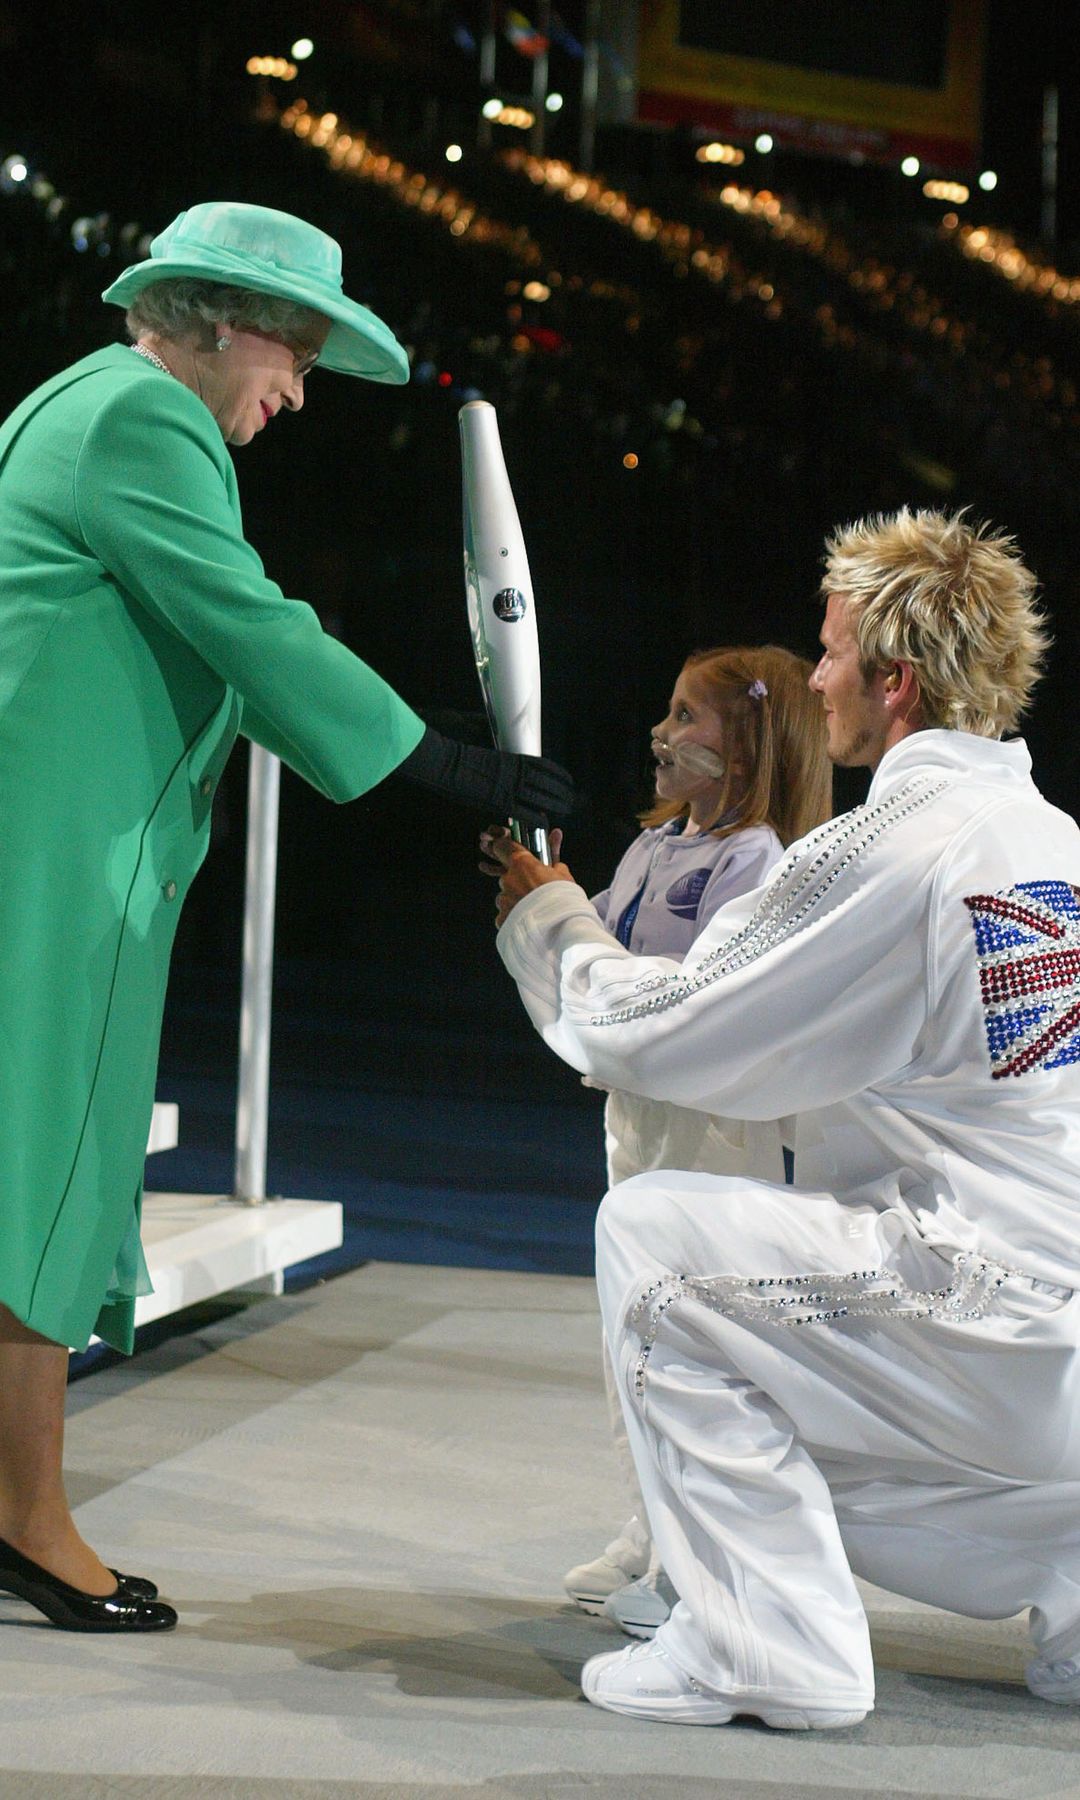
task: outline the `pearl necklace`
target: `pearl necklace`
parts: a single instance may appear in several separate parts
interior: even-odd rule
[[[169,368],[167,364],[153,351],[139,342],[128,346],[134,353],[138,354],[166,374],[171,376],[173,372]]]

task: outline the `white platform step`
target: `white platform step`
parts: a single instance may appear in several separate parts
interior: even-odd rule
[[[241,1206],[225,1196],[148,1192],[144,1193],[141,1238],[155,1292],[138,1299],[134,1316],[137,1327],[231,1290],[261,1284],[296,1263],[340,1246],[344,1232],[340,1203],[287,1199],[269,1200],[257,1207]]]
[[[228,1196],[146,1191],[143,1196],[142,1241],[154,1291],[136,1300],[135,1326],[141,1326],[236,1289],[281,1293],[284,1270],[297,1263],[339,1247],[343,1240],[343,1215],[340,1203],[277,1198],[256,1206],[239,1205]],[[178,1141],[178,1108],[175,1103],[157,1102],[154,1107],[147,1154],[174,1148]]]
[[[147,1155],[177,1147],[179,1139],[179,1111],[178,1104],[174,1102],[155,1102],[147,1146]]]

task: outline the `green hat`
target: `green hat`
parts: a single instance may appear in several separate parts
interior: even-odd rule
[[[319,359],[320,367],[381,382],[400,384],[409,380],[408,357],[388,327],[367,308],[343,295],[341,247],[329,235],[293,215],[260,206],[236,202],[206,202],[188,209],[152,240],[149,259],[127,268],[102,296],[105,301],[128,307],[139,292],[160,280],[181,277],[212,281],[285,298],[322,314],[331,321],[331,329]]]

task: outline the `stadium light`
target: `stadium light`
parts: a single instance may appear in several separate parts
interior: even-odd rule
[[[930,179],[923,184],[923,194],[929,199],[941,201],[954,205],[963,205],[969,200],[969,189],[965,184],[948,180]]]
[[[706,163],[719,163],[732,166],[739,166],[745,159],[745,153],[736,146],[716,141],[699,146],[695,154],[697,160]]]

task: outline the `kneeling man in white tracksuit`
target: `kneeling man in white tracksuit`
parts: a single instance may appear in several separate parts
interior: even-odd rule
[[[582,1689],[594,1704],[633,1716],[703,1724],[752,1713],[774,1727],[853,1726],[874,1704],[868,1626],[852,1572],[893,1591],[971,1616],[999,1618],[1031,1608],[1030,1689],[1047,1701],[1080,1702],[1080,831],[1034,788],[1027,749],[1011,732],[1030,698],[1046,643],[1031,576],[1009,540],[940,513],[906,511],[841,530],[827,546],[823,654],[810,684],[822,696],[833,762],[874,770],[867,802],[794,844],[763,887],[721,908],[681,964],[632,955],[606,932],[565,865],[547,868],[501,838],[500,952],[543,1039],[572,1066],[610,1087],[750,1121],[795,1115],[795,1185],[655,1171],[610,1190],[597,1221],[597,1275],[606,1336],[655,1543],[680,1600],[652,1641],[590,1660]]]

